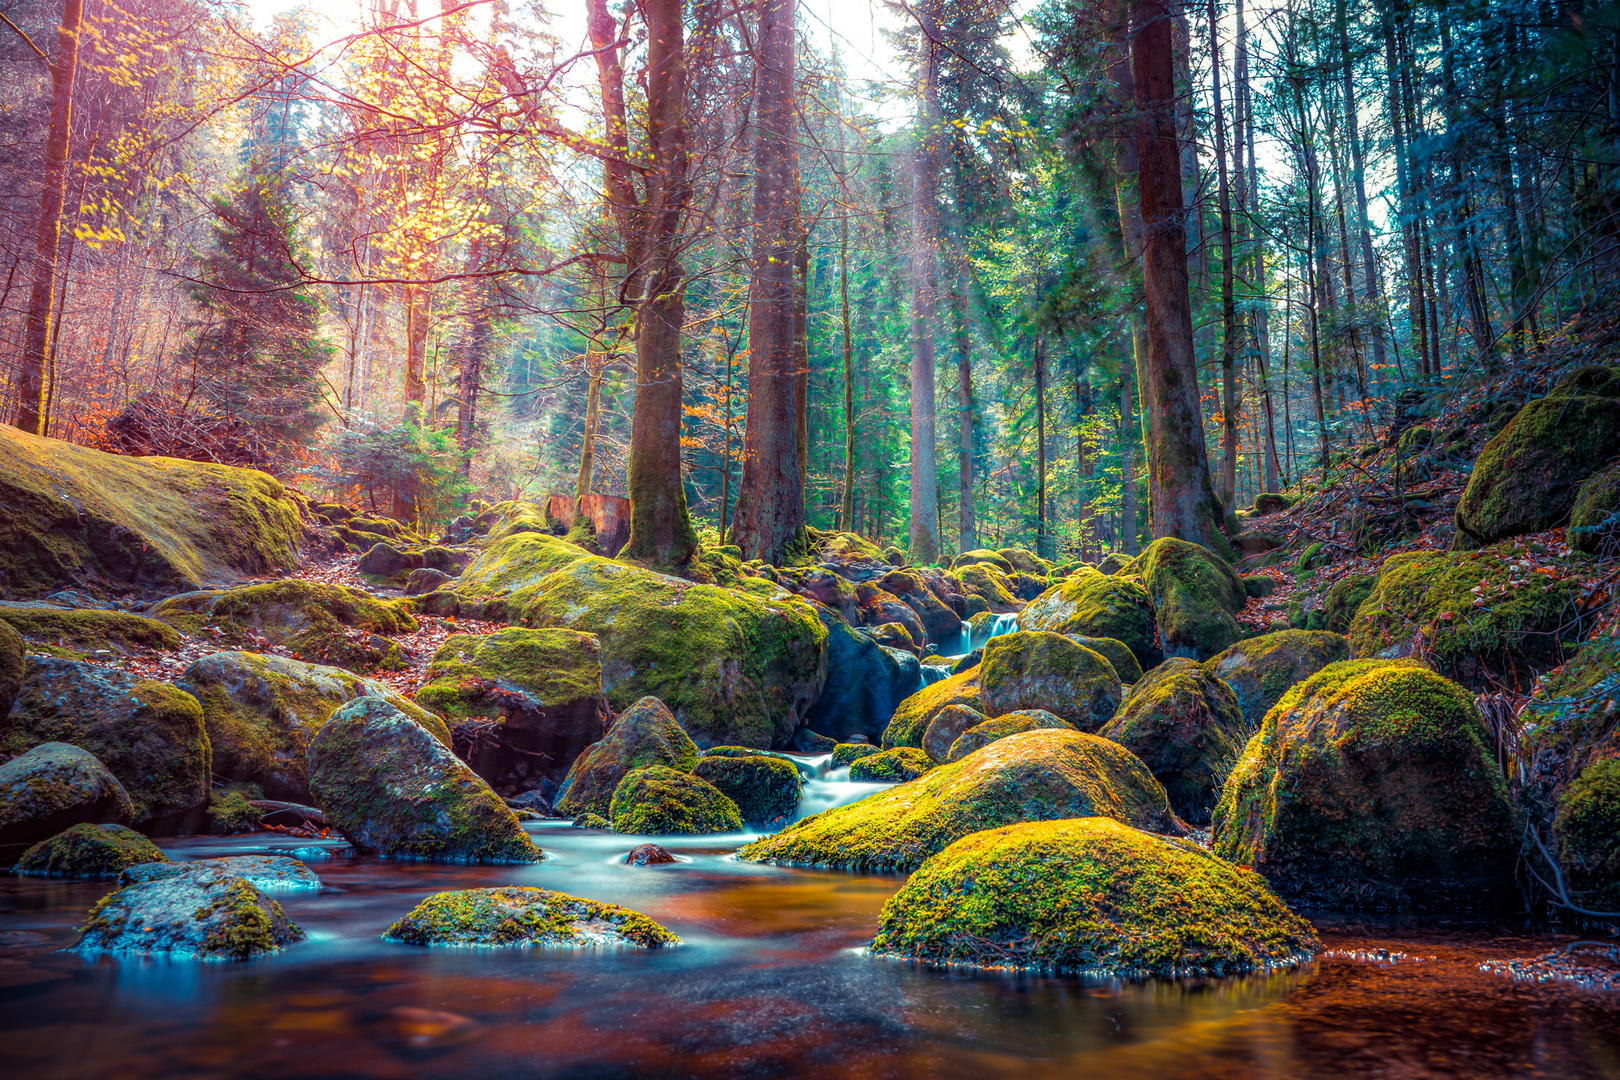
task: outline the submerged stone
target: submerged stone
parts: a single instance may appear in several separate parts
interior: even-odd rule
[[[383,940],[418,946],[473,945],[516,947],[549,946],[580,948],[615,947],[658,948],[682,944],[680,938],[649,918],[631,910],[544,889],[510,886],[441,892],[425,899],[384,933]]]
[[[304,932],[290,922],[278,903],[245,880],[205,864],[142,864],[172,869],[163,876],[131,881],[98,902],[91,910],[74,949],[84,952],[131,951],[207,959],[244,960],[275,951],[304,937]]]

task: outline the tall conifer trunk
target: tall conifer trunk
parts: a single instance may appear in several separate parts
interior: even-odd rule
[[[917,143],[912,163],[910,219],[911,234],[910,269],[912,296],[910,388],[911,443],[909,548],[912,561],[920,565],[935,562],[939,556],[936,438],[934,325],[937,301],[936,254],[937,228],[936,213],[939,127],[938,94],[939,47],[932,0],[928,0],[917,13],[922,28],[920,65],[921,89]]]

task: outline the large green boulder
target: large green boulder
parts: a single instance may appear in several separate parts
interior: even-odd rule
[[[1597,760],[1587,766],[1565,790],[1559,800],[1553,826],[1558,858],[1568,885],[1590,910],[1620,911],[1620,757]]]
[[[477,946],[598,948],[615,946],[657,948],[682,944],[680,938],[649,918],[631,910],[539,888],[508,886],[441,892],[428,897],[386,930],[383,940],[416,946]]]
[[[1008,713],[982,722],[966,730],[951,745],[942,760],[955,762],[992,743],[1022,732],[1047,729],[1076,730],[1071,723],[1047,711],[1036,709]]]
[[[626,834],[693,834],[732,833],[742,831],[742,821],[737,804],[713,785],[697,776],[659,765],[636,768],[621,780],[611,797],[609,817],[615,832]]]
[[[1007,558],[997,551],[986,549],[975,549],[958,554],[950,564],[951,570],[959,570],[972,565],[985,564],[993,566],[1004,574],[1014,573],[1014,568]]]
[[[1321,946],[1310,924],[1291,912],[1256,873],[1218,859],[1190,841],[1151,835],[1103,816],[1027,823],[973,833],[926,860],[884,907],[871,951],[937,963],[1128,976],[1230,975],[1305,962]]]
[[[940,712],[950,706],[960,705],[979,710],[979,667],[975,666],[940,681],[923,687],[900,702],[883,734],[882,745],[885,749],[901,746],[920,748],[929,725]]]
[[[1116,715],[1097,733],[1120,744],[1139,757],[1164,787],[1173,809],[1191,824],[1206,824],[1219,792],[1251,730],[1232,688],[1193,660],[1175,656],[1146,675],[1131,690]]]
[[[507,621],[518,620],[546,577],[591,554],[585,549],[544,532],[543,520],[532,530],[526,526],[533,524],[520,514],[500,521],[491,531],[486,547],[461,573],[450,588],[458,611],[464,616]]]
[[[1349,644],[1342,634],[1322,631],[1284,630],[1241,641],[1205,662],[1205,670],[1225,683],[1236,696],[1245,722],[1252,732],[1286,691],[1327,665],[1349,658]]]
[[[394,858],[477,863],[530,863],[544,858],[514,814],[494,792],[427,729],[384,700],[361,697],[338,709],[312,739],[308,755],[310,784],[317,802],[331,824],[360,852]]]
[[[1578,550],[1610,557],[1620,551],[1620,463],[1616,463],[1588,478],[1580,487],[1570,515],[1568,534],[1570,541]]]
[[[79,747],[57,742],[45,742],[0,765],[0,849],[34,844],[78,823],[125,823],[134,816],[134,805],[122,785],[94,755]],[[0,850],[0,862],[7,858],[6,851]]]
[[[200,704],[193,696],[168,683],[147,680],[121,670],[82,662],[30,656],[23,687],[9,715],[0,720],[0,753],[16,754],[46,741],[70,743],[94,754],[120,781],[134,803],[133,825],[149,834],[164,835],[193,832],[202,824],[211,787],[211,749]]]
[[[1208,659],[1242,638],[1244,632],[1235,617],[1248,601],[1242,581],[1224,560],[1200,545],[1172,537],[1163,537],[1148,545],[1134,565],[1154,603],[1160,642],[1167,655]]]
[[[358,589],[291,579],[226,589],[186,593],[165,600],[151,608],[151,616],[192,635],[224,645],[261,649],[269,645],[291,650],[296,659],[346,668],[358,672],[405,666],[399,648],[389,637],[418,630],[418,622],[400,602],[379,600]]]
[[[543,779],[560,780],[580,753],[604,735],[609,708],[603,690],[601,651],[595,636],[573,630],[509,627],[484,635],[455,634],[448,638],[426,670],[427,683],[415,695],[417,702],[445,716],[453,726],[462,725],[477,736],[468,740],[463,754],[469,765],[499,793],[513,794],[536,787]]]
[[[27,651],[57,656],[68,659],[85,659],[103,652],[122,655],[139,650],[174,650],[180,646],[180,634],[166,624],[127,612],[89,608],[67,608],[34,602],[17,604],[0,604],[0,624],[17,633],[28,643]]]
[[[266,798],[304,803],[314,800],[309,785],[307,754],[311,740],[337,709],[355,698],[374,697],[387,702],[427,729],[446,746],[451,746],[450,733],[443,720],[381,683],[338,668],[306,663],[279,656],[244,652],[220,652],[194,660],[177,684],[200,701],[211,750],[213,774],[220,779],[258,785]]]
[[[1102,655],[1061,634],[1045,631],[1021,631],[989,639],[979,669],[979,710],[991,718],[1016,711],[1038,709],[1049,711],[1084,731],[1095,731],[1113,716],[1121,700],[1122,684],[1112,665]]]
[[[1101,637],[1112,638],[1126,644],[1144,670],[1154,667],[1163,657],[1155,642],[1155,628],[1152,601],[1146,589],[1135,581],[1103,574],[1088,567],[1083,567],[1031,601],[1017,617],[1020,630],[1045,630],[1076,637]]]
[[[1392,556],[1384,562],[1377,583],[1356,614],[1348,633],[1352,657],[1363,658],[1409,656],[1418,646],[1436,670],[1472,688],[1481,689],[1495,681],[1523,680],[1526,668],[1539,672],[1557,664],[1565,654],[1565,636],[1577,637],[1579,584],[1566,575],[1543,575],[1502,548],[1470,553],[1414,552]]]
[[[1142,677],[1143,669],[1133,652],[1122,642],[1112,638],[1076,636],[1072,638],[1076,643],[1101,655],[1112,665],[1122,685],[1127,686],[1133,684]]]
[[[1257,868],[1285,896],[1338,907],[1447,909],[1489,904],[1508,897],[1519,843],[1515,812],[1487,730],[1468,691],[1412,660],[1336,662],[1290,690],[1268,715],[1226,781],[1213,820],[1213,851],[1225,858]]]
[[[167,458],[114,455],[0,426],[0,575],[11,598],[39,597],[64,585],[121,591],[134,587],[168,591],[224,585],[249,575],[291,571],[296,567],[305,533],[296,501],[276,479],[257,471]]]
[[[986,609],[995,613],[1010,613],[1020,610],[1024,603],[1015,595],[1013,584],[1008,575],[992,563],[978,562],[962,566],[951,574],[963,596],[977,596],[987,605]]]
[[[1580,484],[1620,453],[1620,399],[1594,395],[1558,395],[1527,403],[1504,429],[1487,443],[1476,461],[1455,515],[1457,533],[1454,546],[1460,551],[1475,548],[1517,535],[1542,531],[1563,524],[1574,505]]]
[[[569,818],[592,812],[607,817],[614,791],[627,774],[638,768],[660,764],[687,773],[698,763],[700,751],[667,707],[656,698],[646,697],[623,712],[601,740],[584,750],[571,766],[559,788],[555,805],[559,814]]]
[[[10,624],[0,620],[0,718],[4,717],[10,710],[21,688],[26,668],[26,655],[24,641],[19,634]]]
[[[175,873],[125,883],[129,870],[120,879],[121,888],[103,898],[91,909],[74,949],[82,953],[112,952],[167,953],[177,958],[241,960],[272,953],[304,937],[303,931],[291,923],[278,903],[246,880],[205,862],[174,867]]]
[[[17,862],[15,872],[20,875],[90,880],[107,880],[116,878],[128,867],[150,862],[169,862],[168,858],[150,839],[124,825],[80,823],[30,847]]]
[[[935,767],[935,762],[923,751],[910,747],[895,747],[854,760],[850,766],[850,780],[856,782],[904,783],[925,775]]]
[[[802,784],[798,768],[790,761],[770,756],[753,755],[741,757],[704,756],[691,771],[694,776],[707,782],[736,804],[743,822],[771,826],[779,825],[792,817],[798,805]]]
[[[1077,731],[1035,730],[1001,739],[954,763],[938,767],[921,778],[798,821],[784,831],[744,847],[738,857],[751,861],[875,871],[911,872],[930,856],[969,833],[1022,822],[1105,815],[1151,831],[1180,832],[1162,789],[1139,760],[1115,743]]]

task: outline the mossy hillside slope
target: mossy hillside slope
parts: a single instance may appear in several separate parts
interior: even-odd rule
[[[337,708],[361,696],[382,699],[408,716],[450,747],[450,733],[443,720],[383,684],[338,668],[312,664],[279,656],[235,651],[211,654],[193,661],[177,684],[200,701],[211,748],[213,774],[221,779],[258,784],[268,798],[307,803],[314,799],[309,785],[307,755],[310,742]]]
[[[660,764],[682,772],[690,772],[699,761],[699,749],[676,720],[668,708],[656,698],[648,697],[636,702],[621,714],[603,738],[575,759],[559,789],[555,807],[562,816],[573,817],[592,812],[607,817],[615,788],[633,769]]]
[[[1321,946],[1311,926],[1288,909],[1259,875],[1216,858],[1192,842],[1151,835],[1105,817],[1020,824],[973,833],[928,859],[885,905],[871,951],[936,962],[1068,972],[1101,972],[1130,976],[1230,975],[1305,960]]]
[[[1349,643],[1342,634],[1323,631],[1284,630],[1241,641],[1211,658],[1204,669],[1227,684],[1236,696],[1245,721],[1256,730],[1266,714],[1287,691],[1328,664],[1349,659]]]
[[[1172,537],[1163,537],[1150,544],[1133,564],[1154,603],[1161,644],[1167,655],[1208,659],[1242,638],[1243,632],[1235,617],[1248,600],[1241,580],[1224,560],[1200,545]]]
[[[1051,712],[1084,731],[1095,731],[1113,716],[1121,701],[1122,685],[1112,665],[1102,655],[1061,634],[1043,631],[1021,631],[993,638],[987,643],[979,669],[980,701],[977,708],[991,718],[1020,710],[1039,709]]]
[[[40,596],[65,583],[88,584],[112,591],[139,588],[174,590],[224,585],[247,575],[289,571],[296,566],[305,533],[297,504],[279,482],[263,472],[163,458],[134,458],[104,453],[57,440],[32,436],[10,426],[0,428],[0,566],[11,598]]]
[[[615,832],[627,834],[689,834],[732,833],[742,831],[742,821],[737,804],[713,785],[697,776],[660,765],[651,765],[632,770],[617,786],[610,801],[609,817]]]
[[[1289,691],[1271,711],[1228,778],[1213,818],[1213,850],[1223,857],[1256,867],[1284,894],[1336,906],[1396,907],[1482,904],[1500,896],[1509,880],[1518,845],[1515,813],[1483,723],[1467,691],[1415,661],[1345,661],[1330,665]]]
[[[912,872],[926,858],[969,833],[1025,821],[1094,816],[1108,816],[1151,831],[1179,832],[1181,828],[1171,811],[1161,786],[1135,757],[1115,743],[1076,731],[1034,730],[999,740],[955,763],[941,766],[919,779],[798,821],[782,832],[749,845],[738,854],[744,860],[876,871]]]
[[[80,823],[32,846],[19,859],[15,870],[19,875],[91,880],[115,879],[125,868],[149,862],[169,862],[168,857],[147,837],[123,825]]]
[[[563,947],[627,946],[645,948],[658,948],[682,944],[680,938],[649,918],[631,910],[539,888],[508,886],[440,892],[423,900],[405,916],[391,925],[382,937],[388,941],[421,946],[470,945],[514,947],[552,946]]]
[[[1155,642],[1154,614],[1151,597],[1141,584],[1124,578],[1106,575],[1088,567],[1084,567],[1030,601],[1017,617],[1020,630],[1046,630],[1074,637],[1102,637],[1111,638],[1126,644],[1144,671],[1154,666],[1163,658]]]

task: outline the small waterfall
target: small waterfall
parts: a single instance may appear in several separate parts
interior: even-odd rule
[[[970,653],[974,647],[972,628],[969,622],[961,622],[957,635],[952,639],[940,642],[938,655],[951,659],[957,659]]]
[[[941,681],[949,677],[951,673],[951,665],[924,664],[920,666],[921,678],[921,686],[924,687]]]
[[[972,634],[970,651],[983,646],[990,638],[1014,632],[1018,629],[1017,621],[1018,613],[1002,613],[995,616],[984,624],[989,630],[981,637]]]
[[[805,781],[801,789],[800,799],[793,817],[795,821],[835,807],[842,806],[893,786],[889,783],[871,782],[856,782],[849,779],[848,766],[830,770],[824,777]]]

